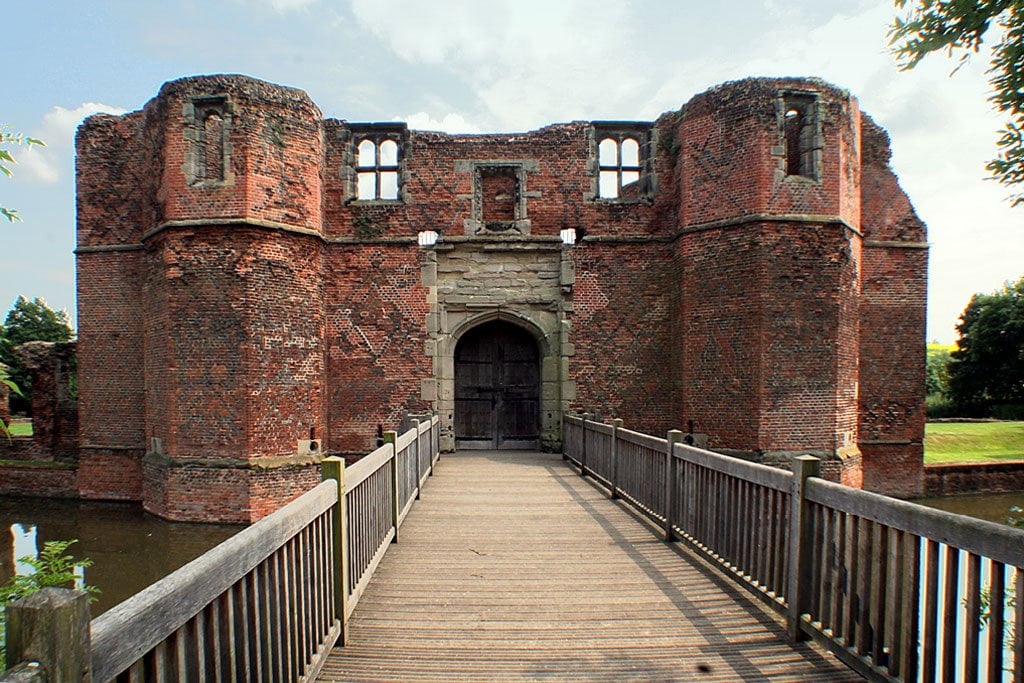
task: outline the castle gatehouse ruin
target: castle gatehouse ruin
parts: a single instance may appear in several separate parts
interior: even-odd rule
[[[83,498],[136,500],[158,515],[183,520],[246,521],[255,520],[314,484],[321,455],[365,452],[373,447],[378,425],[394,429],[407,411],[438,411],[445,447],[534,448],[558,444],[562,414],[585,410],[620,419],[637,431],[690,430],[714,450],[773,463],[807,452],[819,456],[828,477],[901,497],[919,494],[922,486],[923,380],[927,248],[925,231],[889,166],[889,139],[846,91],[814,79],[752,79],[722,84],[652,121],[575,121],[526,133],[459,135],[410,130],[403,124],[326,119],[304,92],[240,76],[203,76],[171,81],[140,112],[89,117],[77,134],[79,397],[77,492]]]

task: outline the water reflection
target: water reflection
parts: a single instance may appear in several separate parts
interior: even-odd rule
[[[123,503],[105,503],[0,497],[0,583],[6,583],[15,572],[25,573],[31,568],[15,561],[25,555],[36,555],[46,541],[79,539],[69,550],[76,558],[89,557],[94,564],[85,570],[82,579],[102,591],[91,607],[94,617],[171,572],[242,529],[240,525],[212,525],[167,522],[144,512],[138,505]]]
[[[988,493],[926,498],[918,499],[911,501],[919,504],[955,513],[1004,524],[1008,524],[1008,518],[1012,516],[1021,517],[1021,513],[1014,513],[1009,510],[1014,505],[1024,507],[1024,492],[1012,493]]]

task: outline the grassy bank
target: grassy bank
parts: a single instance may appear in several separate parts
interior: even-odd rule
[[[1009,422],[957,423],[930,423],[926,424],[925,449],[925,463],[986,461],[991,460],[1024,459],[1024,421]]]
[[[33,433],[31,422],[16,422],[9,425],[9,428],[11,436],[31,436]]]

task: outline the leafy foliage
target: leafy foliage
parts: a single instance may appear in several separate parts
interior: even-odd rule
[[[961,65],[978,51],[988,31],[995,25],[997,34],[988,71],[993,92],[990,100],[999,111],[1007,114],[1007,121],[997,142],[998,155],[986,165],[995,180],[1008,186],[1024,185],[1024,0],[916,0],[908,14],[896,18],[889,32],[891,44],[903,70],[914,68],[928,53],[945,50],[949,56],[959,52]],[[1011,197],[1014,206],[1024,204],[1024,191]],[[901,10],[907,8],[908,0],[895,0],[896,7]]]
[[[10,165],[17,162],[8,147],[25,145],[27,146],[38,145],[45,146],[45,143],[38,139],[26,136],[21,133],[0,128],[0,172],[9,177],[13,175]],[[0,204],[0,215],[12,222],[21,220],[16,210],[6,208]]]
[[[0,382],[7,386],[8,390],[12,393],[23,398],[25,398],[19,387],[9,377],[7,369],[0,365]],[[0,420],[0,432],[9,439],[12,435],[10,427],[4,420]]]
[[[20,295],[6,318],[4,325],[0,327],[0,361],[9,367],[9,380],[21,388],[17,395],[25,397],[26,401],[31,397],[31,375],[13,349],[19,345],[29,341],[48,341],[57,342],[70,340],[74,335],[68,314],[64,311],[53,311],[42,298],[36,298],[31,301]]]
[[[37,558],[30,556],[19,558],[17,562],[29,565],[35,571],[28,575],[15,575],[8,584],[0,587],[0,672],[5,669],[5,606],[46,587],[74,587],[76,579],[75,569],[90,567],[93,563],[89,559],[76,560],[67,553],[68,548],[77,541],[51,541],[44,543],[44,547]],[[84,590],[92,596],[100,592],[94,587],[84,585]]]
[[[930,396],[935,395],[943,396],[947,394],[949,386],[949,370],[948,366],[951,359],[950,355],[953,347],[936,344],[928,344],[926,359],[926,395]]]
[[[992,294],[975,294],[965,310],[957,327],[960,336],[949,367],[949,392],[952,399],[969,413],[982,414],[989,412],[994,405],[1024,403],[1024,276],[1015,283],[1008,283],[1000,290]]]

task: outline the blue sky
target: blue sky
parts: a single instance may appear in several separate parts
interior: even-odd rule
[[[97,111],[122,112],[141,108],[166,80],[201,73],[242,73],[306,90],[326,116],[354,120],[406,120],[413,128],[468,132],[527,130],[558,121],[598,119],[653,119],[717,83],[753,75],[816,75],[849,89],[893,138],[893,167],[928,227],[931,250],[928,339],[952,343],[957,318],[973,292],[993,290],[1024,273],[1024,208],[1010,209],[1005,188],[983,179],[1000,123],[988,105],[984,53],[950,77],[955,63],[934,55],[912,72],[900,73],[887,51],[885,34],[894,12],[890,3],[858,0],[737,0],[727,3],[662,0],[432,0],[112,0],[27,2],[16,0],[4,9],[4,35],[0,50],[6,70],[0,97],[0,123],[47,140],[48,148],[20,152],[14,181],[0,178],[0,204],[20,210],[24,223],[0,226],[6,232],[0,256],[0,309],[7,310],[18,295],[39,296],[74,315],[74,130],[84,115]]]

